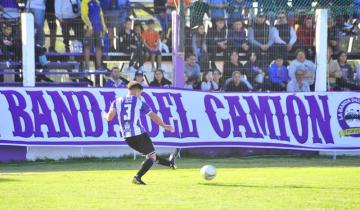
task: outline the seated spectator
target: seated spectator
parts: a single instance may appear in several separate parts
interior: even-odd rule
[[[114,31],[116,28],[116,31],[120,31],[124,25],[125,20],[131,15],[131,5],[129,0],[101,0],[101,7],[105,15],[105,21],[108,28],[108,31],[110,43],[110,51],[114,52],[115,51],[114,44],[114,40],[115,36]]]
[[[297,30],[297,37],[300,43],[308,56],[309,59],[314,60],[315,56],[315,29],[313,21],[314,20],[310,17],[306,17],[304,21],[299,27]]]
[[[164,71],[160,69],[157,69],[154,73],[154,77],[152,82],[151,82],[149,86],[152,87],[161,87],[168,88],[172,86],[172,85],[171,81],[165,78],[164,75]]]
[[[226,52],[227,48],[227,39],[226,37],[227,33],[225,25],[225,21],[224,18],[217,18],[215,24],[208,32],[208,37],[207,41],[210,63],[211,61],[211,68],[217,69],[215,68],[217,68],[215,64],[216,56],[216,54],[222,52]]]
[[[2,17],[6,20],[11,20],[18,21],[19,17],[20,19],[20,14],[17,2],[17,0],[0,0],[0,13]]]
[[[335,54],[338,52],[339,48],[340,40],[339,36],[340,32],[338,26],[337,28],[336,23],[332,17],[329,17],[328,20],[328,44],[332,49]]]
[[[346,52],[340,50],[337,60],[340,67],[342,77],[341,78],[337,78],[336,82],[338,87],[345,88],[345,90],[358,90],[360,86],[359,87],[360,84],[356,84],[355,80],[354,79],[354,73],[353,69],[351,65],[347,63],[347,56]]]
[[[1,29],[2,34],[1,32],[0,36],[0,47],[1,51],[4,55],[5,62],[6,61],[18,60],[20,59],[19,55],[20,53],[19,48],[20,50],[19,41],[16,40],[13,33],[13,30],[10,23],[3,23],[1,27],[2,31]]]
[[[213,76],[213,72],[211,71],[209,71],[205,73],[204,72],[202,81],[201,86],[201,90],[206,91],[215,91],[219,89],[218,85],[214,80]]]
[[[193,54],[197,55],[196,56],[197,61],[201,62],[201,58],[202,56],[206,56],[207,52],[206,37],[205,29],[204,25],[199,25],[192,36],[192,46]]]
[[[135,73],[135,76],[134,81],[136,81],[140,83],[143,87],[148,87],[148,83],[146,82],[144,78],[144,74],[143,71],[139,70],[138,69]]]
[[[231,51],[230,56],[230,60],[226,61],[225,62],[223,68],[223,77],[225,81],[232,77],[232,73],[235,71],[244,72],[244,68],[242,64],[239,60],[239,55],[237,51],[235,49]]]
[[[118,67],[113,67],[111,71],[111,76],[106,82],[104,87],[121,88],[126,86],[125,82],[121,79],[120,71]]]
[[[199,64],[196,63],[196,56],[193,54],[188,54],[186,59],[185,70],[184,72],[186,76],[187,77],[189,82],[192,82],[197,85],[200,80],[201,73]]]
[[[129,64],[129,68],[134,68],[133,65],[135,64],[135,60],[134,58],[136,54],[137,49],[136,40],[136,36],[135,32],[131,29],[132,25],[131,19],[127,18],[125,21],[123,29],[120,31],[118,36],[119,38],[119,51],[130,55],[131,56]]]
[[[83,24],[81,19],[80,4],[80,0],[73,0],[73,2],[69,1],[59,0],[55,0],[55,15],[59,22],[61,27],[63,39],[64,47],[65,45],[65,50],[66,52],[70,52],[70,30],[72,29],[75,35],[75,39],[73,40],[78,40],[82,41],[83,37]]]
[[[193,90],[194,88],[193,84],[194,86],[194,81],[189,80],[189,79],[185,73],[184,78],[184,82],[185,80],[184,85],[184,89],[188,89]]]
[[[287,11],[291,9],[289,8],[288,4],[288,0],[270,0],[272,1],[266,0],[258,0],[258,7],[265,15],[266,13],[267,18],[269,21],[271,26],[273,26],[275,21],[276,15],[279,12],[277,11],[283,10]]]
[[[266,87],[264,86],[266,81],[265,80],[265,76],[266,76],[265,72],[261,69],[257,60],[257,56],[254,52],[250,54],[250,56],[249,60],[245,63],[244,67],[244,71],[247,77],[247,79],[253,86],[255,90],[266,89],[267,85]]]
[[[81,7],[81,16],[83,21],[85,25],[85,29],[84,52],[84,58],[85,62],[84,65],[84,70],[89,70],[90,53],[90,49],[93,44],[95,47],[95,66],[96,70],[103,71],[102,62],[102,48],[103,38],[107,30],[104,19],[102,10],[100,4],[97,0],[82,0]]]
[[[287,85],[287,92],[310,92],[310,87],[307,81],[306,76],[306,71],[307,71],[304,66],[298,66],[296,70],[295,71],[295,78],[291,79],[289,83]]]
[[[266,20],[264,14],[260,12],[256,17],[254,24],[248,29],[248,36],[250,45],[252,49],[256,54],[261,68],[267,68],[270,62],[269,50],[272,45],[273,45],[274,41],[274,32],[273,28],[266,24]]]
[[[218,69],[213,69],[213,81],[217,84],[218,88],[218,89],[214,91],[221,91],[223,88],[223,83],[224,83],[222,78],[222,74],[220,70]]]
[[[142,38],[143,38],[146,49],[146,57],[150,56],[152,68],[153,72],[157,68],[161,68],[161,62],[162,58],[160,48],[161,39],[160,38],[159,32],[155,31],[155,24],[154,20],[151,19],[147,21],[147,28],[146,30],[142,32]],[[157,64],[155,68],[155,57]]]
[[[129,70],[133,69],[137,69],[141,70],[143,68],[144,62],[144,42],[142,36],[143,29],[141,23],[139,22],[135,22],[134,24],[135,40],[135,44],[136,48],[132,55],[131,54],[131,59],[130,61],[132,65],[130,66]],[[133,67],[135,68],[130,68]]]
[[[235,19],[232,25],[232,29],[229,32],[228,39],[229,45],[232,49],[236,49],[239,52],[245,51],[246,53],[250,48],[247,42],[246,36],[246,32],[243,27],[243,22],[239,19]]]
[[[328,60],[327,66],[328,76],[328,90],[340,90],[336,83],[336,80],[342,77],[342,76],[339,64],[338,63],[336,60],[332,59],[333,53],[332,49],[329,45],[328,50],[327,58]]]
[[[203,23],[203,18],[205,14],[208,14],[209,9],[209,5],[203,0],[198,0],[190,5],[190,27],[192,28],[196,26],[204,24]]]
[[[298,49],[295,53],[295,58],[291,63],[289,67],[289,76],[291,80],[296,79],[295,76],[295,72],[298,68],[300,65],[305,72],[305,79],[309,85],[314,85],[315,81],[315,79],[316,65],[311,61],[306,59],[306,55],[304,50],[302,49]]]
[[[284,59],[287,63],[287,59],[288,53],[295,52],[299,45],[297,41],[297,37],[296,33],[294,29],[291,25],[288,24],[287,17],[285,12],[279,12],[277,19],[277,21],[274,28],[274,54],[280,54]]]
[[[208,4],[210,9],[210,16],[213,22],[216,18],[220,17],[225,18],[225,14],[226,12],[225,10],[227,6],[227,0],[208,0]]]
[[[225,91],[228,92],[234,92],[249,91],[248,87],[247,86],[244,82],[241,81],[241,76],[242,76],[240,72],[239,71],[235,71],[232,73],[232,77],[231,79],[225,86]]]
[[[285,64],[284,65],[284,60],[281,56],[277,56],[274,63],[270,65],[269,70],[269,76],[271,84],[271,89],[275,91],[285,91],[287,86],[287,82],[289,81],[288,70]]]

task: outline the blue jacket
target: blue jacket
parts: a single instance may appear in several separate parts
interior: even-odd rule
[[[286,66],[284,64],[279,71],[278,66],[274,63],[270,65],[269,69],[269,73],[270,81],[273,83],[279,84],[281,83],[288,82],[290,79],[288,75],[288,70]]]

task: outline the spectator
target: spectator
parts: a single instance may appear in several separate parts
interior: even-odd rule
[[[288,0],[270,0],[272,1],[266,0],[259,0],[258,3],[258,7],[263,13],[267,15],[267,19],[269,20],[271,26],[273,26],[275,21],[276,13],[277,15],[278,11],[282,10],[289,11]]]
[[[230,56],[230,60],[226,61],[225,62],[223,68],[223,77],[225,81],[232,77],[233,72],[236,71],[242,72],[244,71],[242,63],[239,60],[239,55],[237,51],[235,49],[231,51]]]
[[[294,52],[299,47],[298,45],[296,32],[292,26],[288,24],[287,19],[286,13],[284,12],[279,12],[277,19],[277,21],[274,28],[274,53],[278,54],[279,52],[284,59],[287,63],[287,59],[288,53]]]
[[[165,78],[164,75],[164,71],[160,69],[157,69],[154,73],[154,77],[152,82],[151,82],[149,86],[152,87],[161,87],[168,88],[172,86],[172,85],[171,81]]]
[[[338,51],[339,46],[340,42],[339,36],[340,32],[337,26],[336,27],[336,23],[332,17],[329,17],[328,20],[328,44],[332,49],[334,53],[337,53]]]
[[[106,82],[105,87],[120,88],[126,87],[126,86],[125,82],[121,79],[121,76],[120,71],[118,67],[113,67],[111,71],[111,76]]]
[[[171,14],[167,13],[165,9],[158,14],[155,15],[155,16],[160,23],[161,29],[160,37],[161,40],[160,45],[159,47],[161,52],[166,51],[164,52],[169,53],[171,48],[172,42],[172,27],[171,29],[172,23],[172,19]],[[170,45],[170,49],[169,47]]]
[[[338,55],[338,56],[337,60],[340,67],[342,77],[341,78],[346,81],[353,81],[354,79],[354,74],[353,69],[351,65],[347,63],[347,56],[346,52],[342,51],[340,51]]]
[[[287,82],[289,81],[288,70],[286,66],[285,64],[284,66],[284,60],[281,56],[277,56],[274,63],[270,65],[269,70],[269,76],[271,84],[272,90],[277,91],[285,91],[287,86]]]
[[[225,91],[228,92],[234,92],[249,91],[248,87],[247,86],[244,82],[241,81],[241,76],[242,76],[240,72],[239,71],[235,71],[232,73],[232,77],[231,79],[225,86]]]
[[[308,83],[306,79],[306,73],[307,71],[304,66],[298,66],[296,70],[295,71],[295,76],[287,85],[287,92],[310,92],[310,88]]]
[[[167,0],[154,0],[153,2],[154,8],[154,12],[155,14],[159,14],[164,11],[166,12],[166,4]]]
[[[252,52],[250,55],[249,60],[245,63],[244,67],[244,71],[247,76],[247,80],[253,85],[254,89],[258,90],[267,88],[267,86],[264,86],[266,81],[265,80],[265,73],[261,68],[257,60],[257,56],[256,53]]]
[[[220,17],[225,18],[225,10],[227,7],[227,1],[225,0],[208,0],[208,4],[210,9],[210,16],[213,22],[216,18]]]
[[[19,49],[20,47],[18,43],[20,42],[14,38],[13,30],[10,23],[4,22],[1,27],[2,28],[0,36],[0,45],[1,51],[3,54],[6,62],[7,61],[16,60],[20,59],[18,54],[20,53]]]
[[[189,79],[185,73],[184,78],[185,84],[184,85],[184,89],[188,89],[193,90],[194,89],[193,84],[194,86],[194,81],[189,80]]]
[[[147,30],[146,30],[142,32],[142,36],[146,49],[146,57],[150,56],[152,68],[153,71],[156,70],[155,63],[155,57],[157,61],[157,69],[161,68],[161,59],[162,59],[160,50],[159,50],[161,39],[160,41],[160,36],[158,32],[154,30],[155,26],[155,24],[154,20],[150,19],[147,23]]]
[[[143,87],[148,87],[148,83],[146,82],[144,78],[144,74],[143,71],[139,70],[138,69],[135,73],[134,81],[136,81],[140,83]]]
[[[216,54],[222,52],[226,52],[227,48],[227,37],[226,39],[227,32],[225,27],[225,23],[224,18],[217,18],[215,24],[215,26],[210,29],[208,33],[208,40],[207,38],[208,46],[209,56],[211,64],[211,67],[215,69],[217,68],[215,64],[216,56]]]
[[[143,69],[144,59],[144,42],[142,36],[143,28],[141,23],[139,22],[135,22],[134,25],[135,39],[135,43],[136,49],[133,56],[131,56],[131,61],[132,61],[135,63],[131,66],[134,67],[136,69],[142,70]]]
[[[55,0],[46,0],[46,7],[45,14],[45,18],[47,22],[49,30],[50,42],[49,48],[48,51],[51,52],[56,52],[54,53],[58,52],[55,50],[56,36],[57,27],[56,22],[55,9],[54,4],[55,6]]]
[[[69,45],[70,37],[70,30],[72,29],[75,35],[75,40],[81,40],[83,37],[83,32],[82,30],[83,26],[81,18],[80,10],[80,0],[65,1],[63,0],[55,0],[55,15],[59,22],[61,27],[63,37],[63,41],[65,48],[65,52],[70,52],[70,43]]]
[[[85,34],[84,47],[85,45],[84,53],[84,57],[85,61],[84,68],[85,70],[89,68],[90,52],[90,46],[95,45],[95,57],[96,61],[95,64],[96,70],[102,70],[102,44],[104,35],[107,29],[105,23],[102,10],[100,4],[98,0],[82,0],[81,9],[81,17],[85,24],[85,30],[86,30]]]
[[[355,81],[358,86],[360,85],[360,61],[357,65],[356,70],[356,74]],[[359,90],[360,88],[356,89]]]
[[[297,37],[300,43],[304,49],[309,59],[314,60],[315,56],[315,30],[313,22],[313,20],[311,17],[307,17],[304,21],[299,27],[297,31]]]
[[[305,71],[305,75],[304,78],[307,82],[310,85],[314,85],[315,81],[315,79],[316,65],[311,61],[306,59],[305,52],[303,49],[298,49],[295,53],[295,58],[291,63],[289,67],[289,76],[291,80],[297,79],[295,77],[295,73],[299,66],[303,67],[301,69]]]
[[[248,35],[250,44],[252,49],[256,54],[260,64],[261,68],[267,67],[268,66],[270,62],[269,57],[269,50],[272,45],[273,45],[274,41],[274,32],[273,28],[266,24],[265,19],[266,21],[264,14],[262,13],[258,13],[255,20],[254,24],[248,29]]]
[[[211,71],[209,71],[205,73],[204,72],[202,81],[201,86],[201,90],[206,91],[215,91],[219,89],[218,85],[214,80],[213,76],[213,72]]]
[[[192,48],[193,52],[196,56],[197,61],[200,61],[201,57],[201,56],[205,56],[207,53],[206,36],[205,29],[204,25],[199,25],[196,30],[192,36]]]
[[[222,74],[219,69],[213,69],[213,80],[217,85],[218,87],[219,88],[214,91],[219,91],[223,89],[223,83],[224,83],[222,78]]]
[[[114,30],[118,31],[122,30],[122,28],[126,19],[131,15],[131,5],[129,0],[101,0],[101,7],[104,12],[105,16],[105,21],[108,28],[108,31],[110,43],[110,51],[115,51],[114,45],[114,41],[113,41],[115,37]]]
[[[14,21],[18,21],[18,20],[20,16],[19,9],[17,4],[17,0],[0,0],[0,13],[2,17],[6,20]]]
[[[205,2],[202,0],[198,0],[190,5],[190,27],[192,28],[196,26],[203,25],[203,18],[205,14],[208,14],[209,9],[209,5]]]
[[[333,51],[331,47],[329,45],[328,50],[327,58],[328,60],[327,66],[328,76],[328,90],[340,90],[336,83],[336,80],[342,77],[340,67],[337,61],[332,59],[333,53]]]
[[[196,63],[196,57],[195,55],[190,53],[187,57],[186,59],[185,70],[184,72],[186,76],[187,77],[189,82],[194,82],[194,84],[199,82],[200,80],[201,73],[199,64]]]
[[[243,22],[239,19],[235,19],[232,25],[232,28],[229,33],[228,38],[229,42],[229,46],[233,49],[235,49],[239,52],[245,51],[246,53],[250,48],[247,42],[245,29],[244,31],[243,26]]]
[[[132,57],[130,57],[129,68],[134,68],[133,65],[135,64],[135,60],[134,58],[136,54],[137,49],[136,40],[136,33],[131,29],[132,25],[132,23],[130,19],[128,17],[125,21],[124,25],[125,25],[123,29],[120,31],[118,36],[119,38],[119,48],[120,52],[122,52],[126,54],[128,54]]]
[[[45,2],[47,0],[28,0],[26,6],[27,11],[32,13],[34,16],[35,36],[35,44],[40,46],[44,46],[45,38],[44,31],[45,11],[46,7]]]

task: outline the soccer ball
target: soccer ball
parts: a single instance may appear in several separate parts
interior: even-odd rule
[[[216,168],[214,166],[210,165],[206,165],[202,167],[200,171],[201,176],[206,180],[213,180],[211,179],[215,178],[216,174]]]

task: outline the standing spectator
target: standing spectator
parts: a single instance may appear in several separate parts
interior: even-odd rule
[[[215,91],[219,89],[218,85],[214,80],[213,76],[213,72],[211,71],[209,71],[205,73],[204,72],[202,81],[201,86],[201,90],[206,91]]]
[[[239,55],[237,51],[238,50],[232,50],[230,54],[230,58],[227,62],[226,60],[223,67],[223,77],[224,81],[226,81],[230,78],[231,78],[234,71],[244,72],[242,71],[244,71],[242,63],[239,60]]]
[[[136,48],[133,56],[131,56],[131,61],[129,62],[133,61],[136,69],[140,69],[140,71],[143,67],[144,61],[144,42],[142,36],[143,28],[141,22],[135,22],[134,26],[135,38],[135,44]]]
[[[205,29],[204,25],[199,25],[192,36],[192,48],[193,52],[196,56],[197,61],[200,61],[200,58],[202,55],[207,53],[207,49],[206,40],[207,40],[206,36]]]
[[[221,91],[223,89],[223,85],[224,81],[223,80],[221,71],[218,69],[213,69],[213,80],[217,85],[218,87],[219,88],[214,91]]]
[[[313,22],[313,19],[310,17],[306,17],[304,21],[299,27],[297,31],[297,37],[300,43],[304,49],[310,60],[314,60],[315,58],[315,30]]]
[[[63,40],[63,42],[65,46],[65,50],[66,52],[70,52],[70,43],[69,45],[70,37],[70,32],[71,28],[73,30],[75,35],[75,39],[73,40],[82,40],[83,34],[82,28],[83,28],[80,11],[80,0],[73,0],[69,1],[59,0],[55,0],[55,15],[59,22],[62,30]]]
[[[342,76],[339,64],[338,63],[336,60],[332,59],[333,53],[333,51],[331,47],[329,45],[328,50],[327,58],[328,60],[327,66],[328,76],[328,90],[340,90],[336,83],[336,80],[342,77]]]
[[[242,83],[241,76],[242,76],[240,72],[239,71],[235,71],[232,73],[232,77],[231,79],[225,86],[225,91],[228,92],[234,92],[249,91],[248,87],[247,86],[243,81]]]
[[[328,20],[328,44],[332,49],[334,53],[337,53],[339,49],[340,40],[339,36],[340,32],[338,27],[337,27],[336,23],[332,17],[329,17]]]
[[[227,1],[225,0],[208,0],[208,4],[210,9],[210,16],[213,22],[216,18],[220,17],[225,18],[225,10],[227,7]]]
[[[121,79],[121,76],[120,71],[118,67],[113,67],[111,71],[111,76],[106,82],[105,87],[120,88],[126,87],[126,86],[125,82]]]
[[[44,31],[45,11],[46,7],[45,2],[47,0],[28,0],[26,6],[27,11],[32,13],[34,16],[35,36],[35,44],[41,46],[41,47],[44,46],[45,38]]]
[[[299,66],[300,66],[303,71],[305,71],[304,79],[306,80],[309,85],[314,85],[315,81],[315,79],[316,65],[311,61],[306,59],[306,55],[304,50],[302,49],[298,49],[295,53],[295,58],[291,63],[289,67],[289,76],[291,80],[296,79],[295,77],[295,73]]]
[[[277,91],[285,91],[287,86],[287,82],[289,81],[288,70],[286,66],[285,64],[284,66],[284,60],[281,56],[277,56],[274,63],[270,65],[269,70],[269,76],[271,84],[272,90]]]
[[[202,0],[197,0],[197,1],[191,4],[190,7],[190,27],[192,28],[196,26],[203,25],[203,18],[205,14],[208,14],[209,9],[209,5],[205,2]]]
[[[154,73],[154,77],[152,82],[151,82],[149,86],[152,87],[161,87],[168,88],[172,86],[172,85],[171,81],[165,78],[164,75],[164,71],[160,69],[157,69]]]
[[[156,70],[155,63],[155,59],[156,57],[157,65],[157,69],[161,68],[161,59],[162,61],[161,53],[159,49],[161,40],[160,41],[160,36],[158,32],[154,30],[155,26],[155,24],[154,20],[150,19],[147,23],[147,28],[146,30],[142,32],[142,38],[143,38],[146,49],[146,57],[150,57],[151,61],[152,69],[154,72]]]
[[[55,50],[56,38],[56,34],[57,28],[55,12],[55,0],[46,0],[46,4],[45,17],[46,20],[48,25],[50,38],[50,43],[48,51],[51,52],[58,52]]]
[[[310,92],[310,87],[305,77],[306,77],[306,71],[307,71],[304,66],[298,66],[296,70],[295,71],[295,77],[291,79],[291,80],[287,85],[287,92]]]
[[[256,54],[258,58],[261,68],[267,67],[268,66],[270,62],[269,57],[269,50],[272,45],[273,45],[274,41],[274,32],[273,28],[268,25],[265,21],[265,17],[263,13],[258,13],[255,20],[254,24],[248,29],[248,36],[250,44],[252,49]]]
[[[120,31],[118,36],[119,38],[119,51],[130,55],[130,57],[129,68],[133,68],[133,66],[135,63],[134,57],[137,49],[136,42],[136,36],[135,32],[131,29],[132,25],[132,23],[130,19],[128,17],[125,22],[125,27]]]
[[[246,33],[243,27],[243,22],[239,19],[235,19],[232,25],[232,28],[229,33],[228,38],[229,42],[229,46],[233,49],[235,49],[239,52],[245,51],[246,53],[250,48],[247,42],[246,35]]]
[[[134,81],[136,81],[140,83],[143,87],[147,87],[149,86],[147,82],[145,80],[143,71],[139,70],[138,69],[135,73],[135,76]]]
[[[0,0],[0,13],[2,17],[6,20],[13,21],[18,21],[18,20],[20,16],[19,9],[17,4],[17,0]]]
[[[267,86],[265,86],[265,73],[261,68],[257,60],[257,56],[256,53],[252,52],[248,60],[245,64],[244,67],[244,71],[247,77],[247,79],[253,86],[255,90],[266,89]]]
[[[193,81],[194,83],[198,83],[200,80],[201,73],[199,64],[196,63],[196,57],[195,55],[190,53],[191,54],[188,54],[186,59],[185,70],[184,72],[188,79],[188,81]]]
[[[102,70],[102,54],[103,38],[106,31],[106,27],[104,19],[102,10],[100,4],[98,0],[82,0],[81,7],[81,17],[84,22],[85,26],[85,34],[84,47],[85,45],[84,54],[85,63],[84,65],[85,69],[89,69],[90,51],[90,47],[95,44],[95,57],[96,61],[95,64],[96,70]]]
[[[285,12],[279,12],[277,19],[277,23],[275,24],[274,31],[274,51],[273,49],[274,54],[280,54],[284,59],[286,63],[287,61],[288,53],[295,52],[298,47],[299,47],[297,43],[297,37],[296,33],[294,29],[291,25],[289,25],[287,21],[287,17]]]
[[[108,28],[108,31],[110,43],[110,51],[115,51],[114,44],[114,39],[115,37],[114,30],[118,31],[122,30],[125,20],[130,16],[131,12],[131,5],[129,0],[100,0],[101,4],[101,7],[104,12],[105,16],[105,21]]]
[[[211,68],[217,69],[215,68],[217,68],[215,64],[216,56],[217,53],[221,52],[225,53],[227,49],[227,36],[226,38],[227,32],[225,27],[225,23],[224,18],[217,18],[215,24],[215,26],[211,28],[208,32],[208,40],[207,38],[208,45],[209,57],[211,64]]]

